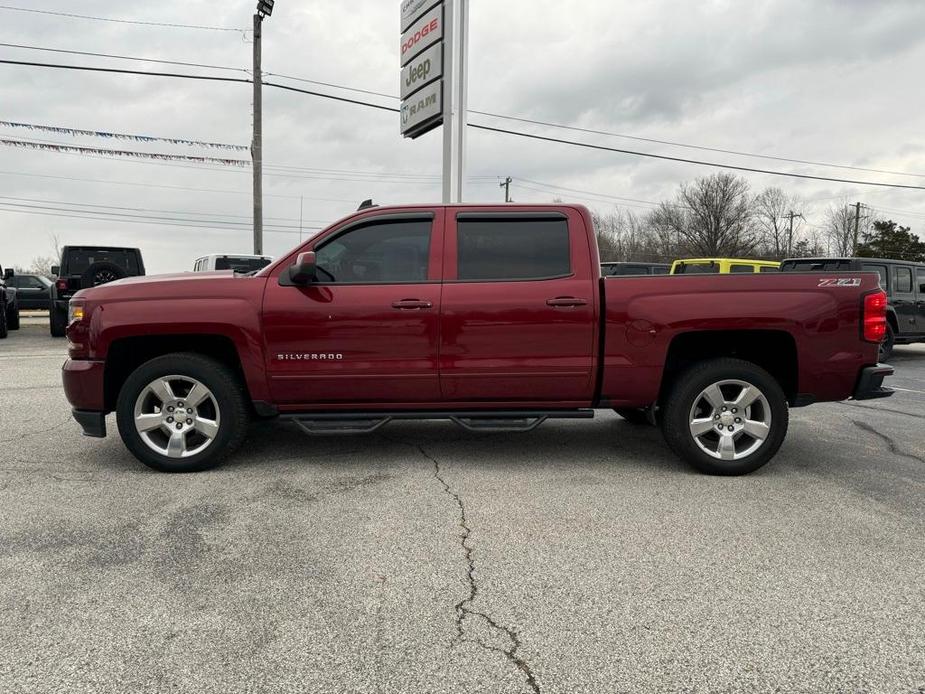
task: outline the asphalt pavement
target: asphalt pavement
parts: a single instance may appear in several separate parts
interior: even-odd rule
[[[615,416],[549,423],[527,434],[471,434],[446,423],[395,423],[373,435],[311,439],[285,423],[256,424],[244,448],[222,469],[194,475],[162,475],[143,467],[123,447],[110,416],[108,439],[82,438],[59,384],[65,347],[35,318],[0,344],[0,692],[468,692],[925,692],[925,345],[896,349],[895,397],[877,402],[826,404],[793,411],[788,439],[772,463],[746,478],[700,476],[672,457],[655,428],[631,426]]]

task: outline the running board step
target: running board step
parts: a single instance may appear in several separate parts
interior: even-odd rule
[[[467,411],[445,411],[351,412],[284,414],[281,419],[294,421],[302,430],[311,435],[324,435],[358,433],[372,433],[394,420],[448,420],[472,432],[523,432],[532,431],[548,419],[578,419],[593,418],[594,412],[590,409],[569,410]]]

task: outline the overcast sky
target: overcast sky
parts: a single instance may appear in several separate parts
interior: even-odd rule
[[[470,109],[567,124],[622,134],[776,156],[908,173],[902,176],[772,161],[472,116],[474,122],[618,147],[746,166],[837,177],[925,185],[925,90],[921,86],[925,52],[925,2],[914,0],[623,1],[471,0]],[[0,147],[0,265],[28,265],[34,256],[49,255],[53,233],[64,243],[139,246],[151,273],[190,269],[197,256],[219,252],[251,252],[250,170],[117,160]],[[367,197],[381,204],[440,200],[440,132],[410,142],[399,137],[399,115],[268,88],[264,94],[266,223],[280,226],[265,235],[265,253],[278,256],[298,243],[300,218],[307,233],[348,213]],[[79,72],[0,64],[0,120],[241,144],[250,143],[251,85]],[[469,130],[467,201],[503,201],[499,178],[515,176],[512,194],[517,202],[565,199],[606,211],[615,205],[605,195],[655,202],[672,195],[680,183],[716,170]],[[391,94],[398,94],[399,0],[357,0],[348,3],[279,0],[264,29],[264,71]],[[0,42],[249,68],[252,34],[110,23],[0,9]],[[144,21],[249,28],[254,4],[249,0],[8,0],[20,7]],[[922,232],[925,215],[925,193],[745,173],[754,191],[775,184],[807,201],[809,222],[821,225],[827,206],[857,199]],[[0,138],[40,140],[94,147],[247,158],[248,153],[213,151],[179,145],[108,141],[0,127]],[[234,72],[167,66],[0,47],[4,59],[244,76]],[[76,209],[118,212],[167,220],[195,218],[220,229],[192,228],[119,219],[91,220],[62,217]],[[395,106],[392,99],[273,78],[277,81]],[[554,191],[553,185],[587,192]]]

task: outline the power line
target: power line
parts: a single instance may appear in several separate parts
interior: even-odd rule
[[[248,73],[247,69],[190,62],[130,56],[84,51],[51,48],[20,44],[0,43],[0,47],[6,47],[25,50],[32,50],[46,52],[125,60],[140,62],[183,66]]]
[[[77,14],[4,5],[0,5],[0,10],[14,11],[78,19],[137,25],[204,30],[244,33],[246,29],[226,27],[159,22],[110,18]]]
[[[698,160],[610,147],[488,126],[472,123],[468,123],[471,128],[541,141],[558,143],[583,148],[649,158],[723,169],[810,180],[826,181],[868,186],[899,189],[925,190],[925,186],[857,180],[778,171]],[[20,61],[0,60],[0,63],[44,67],[167,77],[243,83],[251,83],[251,80],[236,78],[129,70],[110,68],[96,68]],[[318,97],[398,113],[399,109],[378,104],[272,83],[263,83],[268,86]]]
[[[847,183],[860,185],[904,189],[925,190],[925,186],[920,186],[836,178],[777,171],[668,156],[652,153],[621,149],[545,136],[470,123],[469,127],[481,130],[511,135],[540,141],[551,142],[584,148],[676,162],[733,170],[804,179]]]
[[[0,64],[6,64],[57,69],[66,69],[93,72],[142,75],[199,80],[251,84],[252,80],[244,78],[223,77],[217,76],[162,72],[133,70],[118,68],[109,68],[48,63],[2,59]]]
[[[70,181],[74,182],[116,185],[197,192],[239,195],[250,195],[251,191],[247,190],[200,188],[159,184],[101,179],[81,178],[0,170],[0,175],[39,178]],[[265,197],[296,200],[300,199],[325,202],[354,203],[356,200],[325,198],[295,195],[265,194]],[[150,163],[148,162],[135,162],[139,163]]]
[[[82,136],[143,142],[163,142],[173,144],[240,151],[249,151],[248,146],[175,138],[99,131],[95,131],[72,128],[15,122],[0,120],[0,126],[5,127],[40,131],[75,136]]]
[[[719,148],[654,138],[650,138],[587,128],[478,110],[468,110],[472,114],[573,131],[645,142],[751,158],[755,158],[808,165],[902,176],[925,178],[925,174],[914,173],[824,162]],[[199,64],[176,61],[47,48],[17,44],[0,43],[0,46],[129,60],[245,72],[242,68]],[[265,75],[370,95],[397,100],[396,95],[332,83],[265,71]],[[365,105],[395,111],[399,110],[373,104],[363,103]],[[302,92],[308,94],[330,98],[337,98],[330,95],[319,94],[314,92]],[[299,90],[282,85],[273,85],[284,89]],[[358,103],[351,100],[344,99],[351,103]]]
[[[80,207],[89,207],[107,210],[113,210],[133,212],[147,212],[163,214],[171,214],[212,217],[224,217],[246,219],[251,219],[250,215],[239,215],[217,212],[200,212],[184,210],[171,210],[118,206],[56,200],[7,196],[0,196],[0,200],[10,200],[18,202],[37,203],[45,203],[55,205],[64,205]],[[284,221],[297,222],[299,218],[289,217],[270,217],[266,218]],[[305,219],[304,222],[325,224],[329,220]],[[281,227],[287,227],[287,225],[274,225]],[[291,226],[290,228],[297,228],[297,226]],[[237,224],[239,222],[228,222]]]
[[[188,228],[215,229],[229,231],[244,231],[251,227],[248,223],[237,226],[222,226],[239,224],[222,220],[204,220],[194,219],[188,220],[166,217],[112,213],[101,211],[86,211],[48,206],[30,205],[0,202],[0,212],[16,213],[111,222],[147,224],[158,226],[167,226]],[[290,227],[279,225],[268,225],[267,231],[275,233],[287,233],[296,234],[300,233],[297,225]],[[303,227],[302,230],[316,231],[323,227]]]
[[[791,163],[885,174],[892,175],[925,178],[925,174],[921,174],[846,165],[799,159],[718,148],[700,145],[623,134],[555,123],[475,110],[470,110],[469,113],[525,123],[532,124],[578,132],[593,134],[684,148],[721,153],[744,157],[764,159]]]

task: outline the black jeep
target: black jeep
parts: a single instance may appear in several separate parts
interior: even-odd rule
[[[15,273],[10,267],[4,271],[0,266],[0,339],[6,339],[10,330],[18,330],[20,326],[19,307],[16,289],[8,285],[6,281],[13,277]]]
[[[881,287],[888,295],[888,320],[887,337],[881,348],[880,361],[885,361],[891,354],[895,344],[908,344],[925,341],[925,264],[902,260],[869,258],[800,258],[783,260],[780,271],[813,272],[852,272],[856,271],[875,272],[879,274]]]
[[[61,264],[52,268],[52,273],[58,277],[51,287],[50,330],[52,336],[63,337],[67,326],[68,302],[73,295],[81,289],[101,285],[127,277],[145,275],[145,271],[141,251],[135,248],[88,246],[66,246],[62,249]]]

